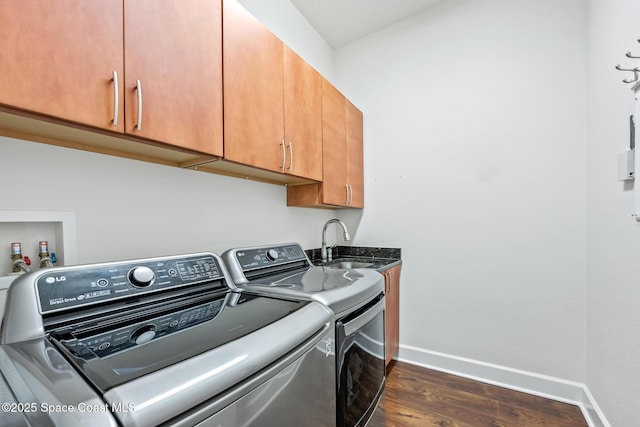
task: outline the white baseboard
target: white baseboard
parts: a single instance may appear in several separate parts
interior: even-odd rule
[[[427,350],[402,344],[399,351],[398,360],[404,362],[495,385],[575,405],[579,407],[590,427],[611,427],[589,391],[585,384],[575,382],[553,377],[475,360]]]

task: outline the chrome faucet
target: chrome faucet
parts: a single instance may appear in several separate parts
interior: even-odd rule
[[[345,241],[350,241],[350,236],[347,229],[346,225],[341,221],[337,219],[332,219],[327,221],[324,226],[322,232],[321,258],[322,262],[326,262],[328,259],[327,255],[326,236],[326,231],[328,227],[331,223],[338,223],[342,227],[343,231],[343,237]]]

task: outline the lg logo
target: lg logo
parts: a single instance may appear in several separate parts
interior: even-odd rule
[[[59,276],[55,277],[48,277],[45,279],[46,283],[51,284],[58,282],[62,282],[66,281],[66,277],[64,276]]]

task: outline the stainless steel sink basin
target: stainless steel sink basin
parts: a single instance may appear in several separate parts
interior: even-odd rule
[[[341,268],[347,269],[352,268],[367,268],[373,266],[373,263],[362,262],[356,261],[333,261],[325,264],[326,267]]]

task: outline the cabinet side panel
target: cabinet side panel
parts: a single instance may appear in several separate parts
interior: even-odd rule
[[[306,184],[308,185],[287,186],[287,206],[310,207],[318,207],[322,203],[320,199],[320,184]]]

